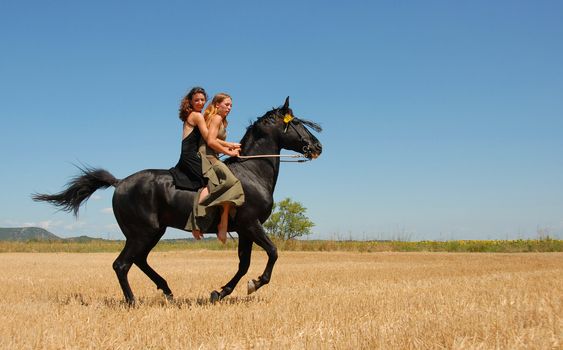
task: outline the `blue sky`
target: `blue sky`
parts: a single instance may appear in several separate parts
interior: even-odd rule
[[[212,94],[225,90],[234,97],[234,108],[230,115],[229,139],[240,140],[247,124],[290,96],[294,114],[319,122],[325,130],[317,135],[325,149],[320,159],[304,164],[283,164],[274,199],[289,197],[302,203],[316,226],[311,238],[370,239],[495,239],[536,237],[538,229],[563,238],[563,39],[563,3],[556,1],[381,1],[196,2],[102,1],[5,1],[0,3],[0,116],[2,123],[0,142],[1,186],[0,227],[38,225],[64,237],[82,234],[122,239],[111,211],[112,189],[97,192],[81,210],[79,220],[30,199],[31,192],[58,192],[76,171],[73,162],[103,167],[120,179],[145,168],[169,168],[177,162],[182,128],[176,113],[180,99],[194,85],[202,85]],[[186,237],[186,233],[170,229],[165,237]]]

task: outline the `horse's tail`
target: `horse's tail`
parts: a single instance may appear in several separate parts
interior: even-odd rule
[[[116,187],[120,181],[107,171],[103,169],[83,168],[78,167],[82,174],[71,179],[66,185],[66,189],[56,194],[44,194],[36,193],[31,196],[34,201],[46,201],[58,207],[62,210],[68,212],[72,212],[77,217],[80,205],[88,199],[97,189],[112,186]]]

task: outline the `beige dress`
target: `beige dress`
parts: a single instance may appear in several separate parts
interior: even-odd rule
[[[203,232],[209,232],[212,224],[218,221],[221,213],[222,203],[227,202],[231,202],[231,209],[229,214],[232,218],[236,212],[236,207],[241,206],[244,202],[244,194],[242,186],[240,182],[223,162],[218,159],[216,152],[207,146],[206,142],[202,140],[199,148],[199,152],[202,162],[202,172],[208,183],[209,195],[200,203],[198,203],[202,188],[198,191],[198,195],[194,198],[193,210],[186,225],[186,230],[191,231],[198,229]],[[226,140],[226,131],[221,124],[217,137],[223,140]]]

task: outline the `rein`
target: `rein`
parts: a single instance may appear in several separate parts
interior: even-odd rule
[[[240,155],[236,158],[239,158],[243,160],[249,159],[262,158],[303,158],[305,159],[291,160],[279,160],[282,162],[304,162],[312,160],[304,156],[299,154],[291,155],[268,154],[264,155],[254,155],[244,156]]]

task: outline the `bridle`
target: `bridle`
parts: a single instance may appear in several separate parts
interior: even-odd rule
[[[309,145],[305,145],[307,146],[303,146],[303,154],[285,155],[274,154],[256,155],[251,155],[247,156],[239,155],[237,158],[244,160],[250,159],[261,158],[303,158],[305,159],[291,160],[280,160],[280,162],[298,162],[300,163],[310,161],[312,160],[311,156],[312,152]],[[302,134],[294,125],[293,120],[297,118],[294,117],[289,113],[284,116],[283,122],[286,124],[283,132],[286,133],[290,125],[295,132],[296,132],[300,139],[300,141],[306,141]]]
[[[284,131],[284,133],[286,133],[289,126],[291,126],[294,131],[296,132],[300,139],[300,141],[305,141],[305,139],[302,134],[295,126],[293,122],[294,119],[300,120],[288,113],[288,114],[285,115],[283,120],[286,125]],[[305,145],[307,146],[303,146],[303,156],[308,159],[311,160],[312,150],[311,150],[309,145]],[[308,131],[305,127],[304,129],[308,132]],[[311,135],[309,134],[309,136],[313,136]]]

